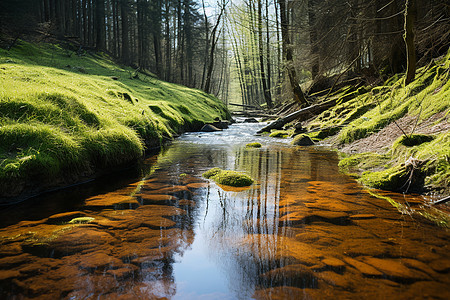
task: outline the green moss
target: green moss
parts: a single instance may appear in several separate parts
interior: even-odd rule
[[[245,174],[236,171],[224,170],[212,177],[213,180],[219,184],[236,187],[240,187],[249,186],[255,181],[252,178]]]
[[[362,93],[366,89],[359,89],[359,92],[351,92],[351,90],[347,90],[339,97],[338,104],[325,111],[318,116],[313,121],[309,122],[307,129],[311,138],[316,138],[320,140],[337,134],[351,122],[359,118],[374,107],[374,103],[370,101],[369,93]]]
[[[281,138],[285,138],[289,136],[291,134],[287,131],[283,130],[275,130],[271,132],[269,136],[272,137]]]
[[[375,153],[368,152],[364,153],[355,154],[350,156],[343,157],[338,164],[341,170],[348,172],[362,170],[373,170],[381,166],[385,166],[389,163],[390,159],[391,159],[389,155],[383,155]]]
[[[314,145],[314,143],[310,136],[305,134],[299,134],[295,136],[291,142],[292,145],[305,146],[309,146]]]
[[[214,168],[204,173],[203,172],[203,177],[214,180],[217,183],[223,185],[235,187],[243,187],[252,185],[254,181],[251,177],[243,173],[235,171],[229,170],[222,170],[219,168]]]
[[[360,179],[361,183],[370,187],[386,190],[395,191],[408,191],[421,192],[423,188],[426,174],[426,169],[420,167],[416,168],[410,165],[397,165],[393,167],[379,172],[372,172],[368,171],[363,173]]]
[[[219,169],[221,168],[214,167],[216,168],[213,168],[207,171],[202,174],[203,177],[208,179],[216,175],[223,170]]]
[[[141,79],[130,79],[128,74],[134,70],[119,66],[105,56],[67,56],[67,51],[56,45],[44,44],[38,46],[19,41],[9,52],[0,48],[0,190],[7,191],[13,180],[32,180],[36,178],[49,181],[56,178],[66,178],[66,174],[72,175],[93,173],[97,167],[113,166],[131,161],[141,156],[147,148],[159,147],[164,139],[171,138],[180,132],[208,122],[213,122],[215,118],[226,119],[230,117],[225,105],[216,98],[201,91],[161,81],[152,77]],[[114,81],[111,77],[119,78]]]
[[[84,224],[92,222],[92,221],[96,219],[92,217],[77,217],[79,218],[75,218],[68,222],[70,224]]]
[[[260,148],[262,147],[261,143],[257,142],[252,142],[254,143],[250,143],[246,144],[246,148]]]
[[[421,144],[413,149],[408,149],[410,153],[414,153],[415,157],[426,162],[424,167],[427,171],[427,176],[425,179],[425,185],[431,189],[440,190],[441,193],[446,194],[450,193],[450,133],[448,132],[438,135],[435,139],[430,142]]]
[[[427,219],[433,222],[437,225],[441,227],[450,228],[450,216],[448,213],[444,212],[432,207],[428,207],[422,211],[418,211],[417,213]]]
[[[406,135],[408,136],[403,135],[394,142],[393,147],[394,149],[400,145],[402,145],[408,147],[416,146],[425,143],[432,141],[434,137],[430,135],[420,134],[413,134],[409,135]]]
[[[407,114],[413,116],[417,115],[419,122],[428,118],[437,113],[442,112],[448,109],[450,105],[450,89],[449,72],[442,72],[442,68],[450,68],[450,50],[446,57],[439,62],[433,67],[426,69],[426,67],[417,70],[416,80],[411,83],[406,87],[403,87],[404,77],[397,74],[387,81],[384,86],[373,89],[371,94],[367,94],[367,101],[376,105],[376,107],[362,114],[360,118],[355,119],[344,128],[339,135],[339,139],[340,143],[350,143],[354,141],[365,137],[380,130],[393,121],[399,119]]]
[[[417,70],[416,80],[404,87],[404,74],[398,74],[389,79],[383,86],[373,88],[370,92],[366,93],[362,89],[358,89],[359,95],[348,101],[337,105],[324,112],[308,123],[308,130],[311,138],[325,138],[338,132],[337,143],[344,144],[353,142],[376,133],[400,118],[407,115],[414,118],[416,128],[421,128],[421,123],[431,117],[441,116],[440,119],[436,118],[435,125],[446,122],[450,111],[450,74],[448,70],[450,66],[450,50],[445,57],[431,65]],[[446,194],[450,193],[450,133],[446,130],[434,135],[414,134],[403,135],[394,142],[390,150],[384,154],[362,153],[343,158],[339,164],[342,170],[346,172],[360,172],[367,171],[361,177],[361,182],[368,186],[390,190],[405,190],[408,185],[419,190],[424,189]],[[408,161],[418,162],[419,166],[413,170],[413,183],[408,182],[412,169]],[[349,94],[350,90],[346,90],[335,96],[342,98],[344,94]]]
[[[392,168],[385,170],[377,172],[372,172],[368,171],[363,173],[360,179],[361,183],[367,186],[379,189],[394,191],[399,191],[401,186],[405,186],[408,175],[406,169],[400,166],[397,166]]]

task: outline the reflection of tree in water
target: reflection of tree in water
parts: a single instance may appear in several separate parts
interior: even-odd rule
[[[309,270],[302,270],[297,267],[294,272],[289,273],[289,266],[297,262],[288,255],[280,255],[280,249],[289,248],[286,239],[294,236],[287,223],[279,223],[279,217],[289,212],[290,201],[300,201],[308,196],[307,188],[310,181],[329,180],[337,175],[336,158],[318,151],[300,151],[294,148],[290,149],[273,147],[269,149],[246,149],[242,147],[236,148],[210,149],[193,145],[189,148],[177,146],[171,148],[170,159],[165,157],[165,170],[174,184],[183,184],[177,175],[184,173],[196,176],[213,167],[243,171],[252,176],[257,181],[250,189],[240,192],[225,191],[213,185],[192,198],[199,202],[202,197],[203,209],[189,211],[188,226],[182,228],[192,228],[194,220],[200,218],[212,258],[215,259],[229,279],[229,289],[241,298],[250,298],[256,288],[280,286],[316,287],[317,283],[314,276],[310,276]]]
[[[235,159],[232,169],[243,170],[250,174],[258,182],[247,191],[236,193],[232,193],[218,190],[216,197],[213,192],[207,201],[218,203],[217,211],[214,221],[210,224],[209,233],[211,248],[221,251],[220,260],[222,267],[230,278],[230,289],[243,298],[251,296],[255,288],[282,286],[308,287],[312,288],[317,287],[317,281],[309,269],[298,267],[294,270],[288,268],[297,261],[288,255],[280,255],[284,249],[288,249],[287,238],[293,238],[293,233],[288,224],[279,223],[280,216],[289,212],[289,201],[300,201],[307,196],[308,181],[329,180],[337,175],[336,158],[320,151],[299,151],[295,149],[278,149],[274,147],[269,150],[264,148],[259,150],[238,149],[234,155]]]

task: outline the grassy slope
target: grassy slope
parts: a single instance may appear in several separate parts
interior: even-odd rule
[[[160,146],[163,140],[172,138],[175,134],[184,130],[195,129],[217,117],[224,119],[230,117],[224,105],[217,99],[200,91],[161,81],[149,75],[139,74],[138,78],[131,79],[134,70],[121,67],[104,56],[87,54],[79,56],[56,45],[45,44],[37,46],[21,42],[10,51],[0,50],[0,192],[0,197],[15,196],[25,191],[27,183],[40,181],[43,186],[56,182],[68,183],[78,180],[80,176],[92,175],[97,170],[127,163],[141,157],[146,149]]]
[[[417,117],[418,125],[437,113],[444,112],[445,116],[436,122],[448,122],[450,105],[450,51],[447,56],[427,66],[417,70],[416,80],[404,88],[404,77],[397,75],[388,80],[383,86],[377,87],[368,92],[363,89],[353,92],[353,99],[326,111],[309,123],[310,137],[318,139],[324,139],[335,134],[338,145],[345,145],[369,136],[406,115]],[[392,145],[391,150],[384,154],[366,153],[349,156],[342,160],[340,165],[347,170],[360,169],[369,171],[362,173],[361,181],[368,186],[391,190],[400,190],[409,177],[412,166],[405,166],[405,160],[411,156],[419,161],[411,161],[417,163],[415,174],[422,176],[416,184],[424,184],[445,194],[450,191],[450,133],[446,131],[433,136],[429,139],[422,140],[414,145],[402,145],[399,140]]]

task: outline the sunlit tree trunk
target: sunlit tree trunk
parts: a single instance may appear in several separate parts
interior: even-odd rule
[[[417,17],[416,0],[406,0],[405,14],[404,33],[404,40],[406,45],[407,59],[407,68],[405,81],[405,85],[407,85],[414,80],[415,76],[416,66],[416,56],[414,42],[414,23]]]
[[[205,85],[205,89],[204,87],[205,92],[209,93],[211,90],[212,73],[214,65],[214,55],[216,46],[218,39],[218,37],[216,37],[218,27],[219,27],[222,15],[223,15],[225,8],[225,3],[224,5],[223,3],[221,8],[220,13],[217,18],[216,23],[211,33],[211,44],[209,58],[209,64],[207,70],[206,80]]]
[[[258,25],[258,36],[259,52],[260,72],[263,89],[264,98],[267,105],[270,109],[273,106],[271,97],[270,92],[268,88],[264,65],[263,42],[262,32],[263,28],[262,21],[262,0],[258,0],[257,16],[258,20],[257,19]]]

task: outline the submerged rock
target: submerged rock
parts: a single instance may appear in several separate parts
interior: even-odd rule
[[[403,281],[430,280],[429,276],[417,270],[411,269],[405,266],[400,260],[390,259],[383,259],[372,257],[363,257],[364,262],[374,267],[384,273],[388,277]]]
[[[53,215],[49,217],[46,223],[49,224],[60,224],[68,222],[74,219],[75,218],[86,217],[86,213],[79,211],[73,211],[71,212],[66,212]]]
[[[268,271],[259,276],[264,280],[275,286],[293,286],[305,288],[318,288],[318,280],[314,272],[302,264],[292,264],[283,267]]]
[[[352,258],[348,257],[347,257],[343,259],[345,260],[344,261],[356,269],[364,275],[367,276],[380,276],[384,274],[382,273],[372,266]]]

